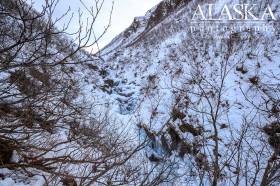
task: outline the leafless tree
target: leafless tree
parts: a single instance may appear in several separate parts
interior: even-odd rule
[[[68,28],[71,23],[72,17],[66,24],[65,20],[70,13],[70,9],[61,16],[57,18],[53,15],[60,0],[46,0],[40,12],[34,10],[32,3],[28,4],[21,0],[2,0],[0,4],[0,61],[0,120],[1,124],[0,133],[1,148],[0,153],[0,168],[8,168],[23,175],[30,176],[40,175],[44,177],[47,185],[57,185],[60,181],[65,185],[127,185],[131,184],[154,185],[166,181],[166,167],[157,165],[151,165],[142,157],[140,152],[146,144],[146,140],[140,143],[125,130],[118,128],[118,122],[113,120],[111,116],[105,112],[99,115],[95,112],[96,104],[84,96],[83,85],[87,76],[87,71],[91,67],[90,74],[98,74],[98,65],[93,63],[98,60],[98,53],[90,55],[83,49],[98,46],[98,42],[106,32],[111,22],[98,37],[94,31],[94,25],[103,7],[104,0],[97,0],[93,2],[93,6],[86,5],[81,1],[89,16],[86,22],[82,20],[82,12],[79,12],[79,26],[77,31],[70,33]],[[61,22],[65,24],[61,29],[56,28]],[[17,160],[11,161],[12,154]]]
[[[196,35],[202,32],[195,33],[182,42],[182,46],[177,46],[176,50],[171,50],[167,64],[167,68],[172,70],[171,81],[166,83],[167,88],[173,90],[173,105],[170,109],[170,117],[163,125],[160,131],[150,131],[146,132],[151,139],[156,139],[157,143],[166,152],[167,156],[174,153],[183,158],[181,162],[186,162],[185,167],[191,167],[186,170],[185,177],[192,177],[200,185],[217,185],[221,184],[232,185],[277,185],[279,181],[279,157],[277,149],[279,148],[279,138],[276,133],[279,129],[279,106],[278,89],[279,83],[278,74],[266,71],[262,74],[251,75],[254,69],[260,69],[260,59],[266,58],[270,60],[272,55],[270,49],[273,41],[261,35],[257,35],[249,31],[219,34],[221,38],[217,39],[215,34]],[[260,45],[264,47],[265,54],[257,53]],[[254,65],[251,70],[247,66],[253,65],[248,60],[254,60]],[[180,65],[186,62],[185,69]],[[237,95],[237,100],[231,100]],[[237,94],[231,98],[233,92]]]

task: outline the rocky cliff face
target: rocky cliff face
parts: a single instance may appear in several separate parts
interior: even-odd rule
[[[136,17],[131,25],[122,33],[114,39],[111,43],[107,45],[103,51],[104,53],[111,52],[109,51],[118,47],[123,47],[127,45],[130,45],[138,40],[140,40],[144,37],[141,37],[146,34],[155,27],[159,24],[165,19],[173,15],[186,5],[190,3],[190,1],[188,0],[164,0],[147,12],[145,16],[140,17]]]

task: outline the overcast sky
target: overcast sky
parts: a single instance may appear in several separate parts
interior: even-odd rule
[[[108,23],[110,12],[113,1],[114,1],[114,10],[113,10],[111,26],[108,31],[99,44],[102,47],[109,43],[114,37],[120,33],[132,23],[134,17],[139,16],[143,16],[150,9],[162,0],[105,0],[105,3],[103,7],[103,10],[100,15],[99,18],[94,27],[96,32],[100,33],[104,30],[104,26]],[[67,12],[68,7],[71,7],[71,10],[74,14],[74,18],[78,17],[78,13],[79,7],[82,11],[86,10],[80,2],[80,0],[60,0],[60,2],[57,6],[56,10],[55,15],[58,16],[62,15],[66,10]],[[46,0],[33,0],[35,3],[35,8],[39,10],[42,4]],[[70,29],[73,30],[78,27],[77,19],[73,19]],[[89,8],[93,4],[94,0],[82,0]],[[83,19],[86,20],[86,13]]]

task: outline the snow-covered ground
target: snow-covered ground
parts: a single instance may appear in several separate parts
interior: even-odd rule
[[[92,115],[106,112],[116,120],[115,127],[122,131],[127,131],[127,135],[137,143],[140,135],[148,134],[138,129],[144,126],[148,128],[154,138],[142,154],[150,159],[152,155],[163,159],[165,164],[177,162],[175,174],[181,176],[174,182],[166,183],[166,185],[178,185],[182,184],[198,185],[202,178],[205,185],[210,185],[209,180],[212,176],[200,178],[194,176],[192,180],[186,181],[191,173],[200,170],[193,170],[197,157],[190,153],[179,155],[183,142],[204,145],[197,147],[200,155],[205,155],[211,167],[214,155],[213,151],[216,141],[218,141],[220,157],[219,162],[221,166],[228,164],[221,171],[223,179],[219,184],[232,185],[232,180],[228,177],[235,178],[234,168],[242,169],[245,174],[240,174],[238,185],[244,185],[247,178],[254,178],[254,169],[256,158],[252,149],[263,153],[259,163],[261,168],[257,175],[256,185],[260,184],[260,178],[263,173],[267,160],[273,151],[268,146],[264,146],[266,138],[260,131],[262,127],[278,118],[269,115],[262,110],[264,106],[271,107],[271,103],[266,101],[271,98],[279,101],[279,80],[280,72],[279,33],[265,33],[239,32],[235,33],[225,32],[217,32],[201,37],[198,32],[190,34],[191,18],[192,12],[199,1],[187,1],[165,0],[159,5],[151,9],[145,16],[136,18],[131,26],[117,37],[101,52],[103,60],[94,61],[94,65],[98,66],[98,70],[93,70],[83,65],[79,66],[73,76],[77,77],[82,91],[80,96],[86,103],[95,105]],[[16,183],[17,175],[12,175],[0,181],[0,185],[6,186],[13,185],[43,185],[44,181],[42,177],[34,177],[27,183]],[[181,140],[177,148],[171,150],[171,155],[164,148],[163,140],[164,136],[169,146],[173,141],[170,129],[175,130]],[[247,126],[250,131],[244,143],[244,154],[238,155],[235,146],[243,131]],[[203,134],[197,136],[187,132],[182,132],[181,128],[185,123],[193,124],[196,129],[202,128]],[[216,1],[217,13],[224,3],[233,3],[238,1]],[[278,1],[271,1],[274,12],[279,15]],[[213,119],[220,129],[215,142]],[[179,119],[174,117],[175,108],[186,116]],[[10,170],[2,169],[0,174],[9,174]],[[279,23],[268,23],[277,28]],[[235,23],[224,23],[231,26]],[[233,39],[226,39],[229,35]],[[160,16],[156,20],[154,16]],[[216,37],[221,36],[222,40]]]

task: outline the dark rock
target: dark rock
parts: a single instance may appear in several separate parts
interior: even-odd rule
[[[148,22],[147,27],[148,29],[154,27],[156,25],[170,14],[174,11],[181,5],[188,2],[189,1],[183,0],[173,0],[169,1],[163,1],[157,6],[155,11],[153,13]]]
[[[268,142],[270,146],[274,149],[277,154],[280,154],[280,123],[276,122],[274,122],[264,127],[263,130],[268,136]]]
[[[229,127],[227,124],[221,124],[220,127],[220,129],[225,129]]]
[[[178,109],[175,108],[173,109],[171,114],[172,114],[173,121],[177,120],[175,119],[180,119],[181,120],[185,118],[187,116],[185,114]]]
[[[98,71],[100,72],[99,73],[103,78],[107,76],[108,76],[109,73],[106,71],[108,70],[102,69]]]
[[[201,128],[196,128],[190,124],[184,124],[179,127],[181,131],[185,133],[189,132],[190,133],[194,136],[197,136],[202,135],[203,129]]]
[[[237,66],[236,69],[237,71],[243,73],[241,74],[245,74],[249,72],[248,71],[243,65],[240,67]]]
[[[161,137],[161,144],[164,150],[169,154],[171,154],[171,150],[167,141],[166,137],[163,135]]]
[[[277,105],[273,105],[272,109],[271,110],[272,114],[276,114],[275,115],[279,113],[280,111],[279,107]]]
[[[11,160],[13,153],[14,148],[13,147],[10,142],[6,141],[7,140],[0,139],[0,165],[4,165],[10,163],[11,161]]]
[[[155,132],[154,132],[147,128],[147,126],[143,125],[142,127],[144,130],[146,134],[149,138],[150,140],[155,141],[156,140],[156,136]]]
[[[201,153],[200,153],[196,155],[195,160],[196,163],[199,168],[203,170],[208,170],[209,167],[207,157],[205,154]]]
[[[61,181],[63,185],[64,186],[77,186],[77,184],[74,178],[70,177],[66,177],[61,180]]]
[[[268,140],[269,144],[275,149],[279,152],[280,152],[280,135],[275,135],[277,134],[270,136]]]
[[[157,157],[153,154],[149,157],[149,160],[152,162],[160,162],[161,160],[161,159]]]
[[[168,132],[170,136],[172,141],[171,148],[173,150],[177,149],[178,145],[181,141],[181,139],[179,135],[175,129],[171,127],[169,127],[168,130]]]
[[[87,64],[90,69],[95,70],[95,71],[99,69],[98,66],[91,64]]]
[[[191,151],[192,155],[196,155],[200,152],[199,148],[200,149],[199,145],[198,145],[195,143],[193,143],[192,146],[192,153]]]
[[[114,80],[110,79],[108,79],[103,82],[109,86],[109,87],[113,87],[115,84]]]
[[[277,133],[280,133],[280,123],[276,122],[274,122],[264,127],[263,130],[267,135],[273,135]]]
[[[250,78],[249,77],[249,81],[254,85],[258,85],[259,83],[259,77],[255,76]]]
[[[182,142],[179,150],[179,156],[183,158],[185,154],[190,154],[192,151],[192,145],[191,145],[186,142]]]

